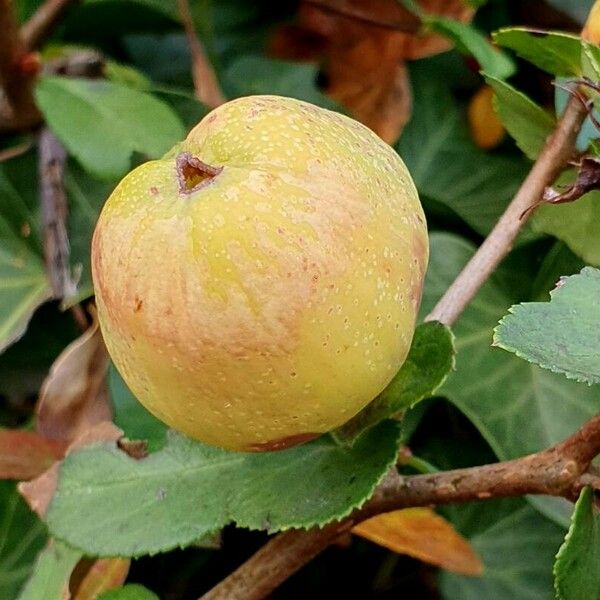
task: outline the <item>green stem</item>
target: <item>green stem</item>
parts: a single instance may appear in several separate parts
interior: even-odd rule
[[[403,464],[409,466],[418,472],[424,474],[432,474],[440,471],[433,465],[427,461],[423,459],[416,456],[411,456],[403,460]]]

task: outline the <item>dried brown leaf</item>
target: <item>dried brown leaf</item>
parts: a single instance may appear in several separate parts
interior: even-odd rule
[[[382,514],[367,520],[354,527],[352,532],[395,552],[408,555],[423,561],[462,575],[479,576],[483,571],[483,565],[479,557],[467,540],[457,533],[450,523],[429,508],[410,508]]]
[[[18,489],[33,511],[43,518],[57,486],[61,461],[57,461],[43,473],[36,478],[28,482],[23,482],[18,485]],[[124,433],[111,422],[105,421],[90,427],[71,443],[65,454],[97,442],[118,441]]]
[[[64,350],[55,361],[42,387],[37,408],[37,431],[48,438],[71,442],[92,426],[98,423],[112,420],[112,411],[106,386],[105,378],[108,366],[108,357],[98,325],[97,322],[83,334],[68,346]]]
[[[28,480],[38,476],[64,455],[67,445],[63,442],[48,439],[35,432],[19,430],[0,429],[0,479]]]
[[[74,577],[76,573],[76,569],[71,579],[71,589],[76,588],[72,593],[73,600],[95,600],[101,594],[106,591],[122,586],[126,579],[130,568],[130,559],[122,558],[108,558],[94,560],[91,565],[85,565],[88,567],[83,576],[74,583]]]
[[[118,447],[129,456],[134,459],[139,460],[147,456],[147,442],[144,440],[132,440],[125,438],[121,438],[118,442]]]
[[[440,35],[421,32],[419,20],[396,0],[305,0],[300,7],[297,25],[276,30],[270,44],[271,53],[281,58],[301,60],[322,58],[326,92],[334,99],[347,108],[354,117],[368,126],[387,142],[392,143],[397,139],[410,116],[411,106],[411,92],[404,61],[425,57],[447,50],[452,44]],[[421,0],[420,4],[425,11],[467,22],[473,17],[474,9],[460,0]]]

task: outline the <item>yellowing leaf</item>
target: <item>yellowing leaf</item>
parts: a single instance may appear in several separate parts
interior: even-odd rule
[[[96,559],[78,584],[77,589],[73,596],[73,600],[94,600],[104,592],[122,586],[127,577],[130,566],[130,559],[126,558],[106,558],[106,559]]]
[[[469,103],[468,112],[468,117],[471,134],[473,140],[478,147],[485,149],[491,149],[497,146],[502,140],[505,134],[505,130],[503,125],[496,113],[493,104],[494,92],[489,85],[484,85],[476,92]]]
[[[379,515],[363,522],[353,528],[353,533],[398,553],[405,554],[423,561],[462,575],[477,576],[483,573],[483,563],[466,539],[457,533],[450,523],[429,508],[409,508]]]
[[[596,0],[590,11],[589,15],[581,35],[581,38],[594,44],[600,44],[600,0]]]

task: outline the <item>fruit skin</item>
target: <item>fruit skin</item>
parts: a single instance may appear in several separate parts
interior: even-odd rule
[[[398,155],[366,127],[344,116],[294,99],[272,96],[252,96],[230,101],[211,112],[163,159],[145,163],[125,177],[103,207],[92,242],[92,267],[100,324],[110,355],[131,390],[148,410],[175,429],[209,444],[235,450],[273,450],[293,445],[343,424],[382,391],[404,361],[412,339],[428,257],[427,228],[412,178]],[[196,184],[177,167],[186,152],[221,170],[192,192],[180,188],[180,183]]]

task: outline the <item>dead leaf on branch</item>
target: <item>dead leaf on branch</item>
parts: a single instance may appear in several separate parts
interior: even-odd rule
[[[412,104],[410,84],[407,76],[406,61],[422,58],[448,50],[452,44],[440,35],[421,32],[419,20],[396,0],[306,0],[300,4],[297,24],[283,26],[275,31],[270,43],[270,53],[276,57],[292,60],[321,60],[326,93],[349,110],[350,114],[368,126],[390,144],[395,142],[410,117]],[[475,10],[460,0],[420,0],[419,4],[425,12],[443,16],[464,22],[470,22]]]
[[[483,565],[479,557],[467,540],[458,533],[449,522],[429,508],[409,508],[379,515],[363,522],[353,528],[352,532],[395,552],[408,555],[428,563],[459,574],[470,576],[480,576],[483,571]]]
[[[576,179],[573,183],[567,186],[563,186],[563,191],[559,191],[553,187],[546,187],[543,194],[542,198],[523,212],[520,217],[522,219],[543,204],[561,204],[574,202],[586,194],[591,191],[600,189],[600,157],[592,156],[584,156],[574,165],[578,167]]]
[[[578,167],[577,176],[574,182],[563,192],[559,192],[550,187],[545,190],[542,203],[559,204],[572,202],[580,198],[589,191],[600,189],[600,157],[583,157],[577,165]]]
[[[0,429],[0,479],[28,480],[38,476],[47,469],[57,460],[61,459],[68,444],[55,440],[50,440],[35,432],[19,430]]]
[[[23,482],[18,485],[18,490],[34,512],[36,512],[43,519],[57,486],[61,461],[57,461],[49,468],[35,479],[27,482]],[[116,442],[123,436],[123,432],[111,422],[104,421],[89,428],[69,445],[66,454],[94,443],[101,442]]]
[[[69,586],[71,590],[71,596],[73,600],[94,600],[104,592],[113,589],[117,588],[123,585],[128,575],[131,561],[126,558],[105,558],[92,561],[86,560],[81,560],[71,575]]]
[[[112,412],[105,380],[108,364],[108,357],[98,325],[94,323],[85,333],[65,348],[54,363],[42,387],[37,407],[37,431],[47,438],[71,442],[92,426],[98,423],[112,420]]]

